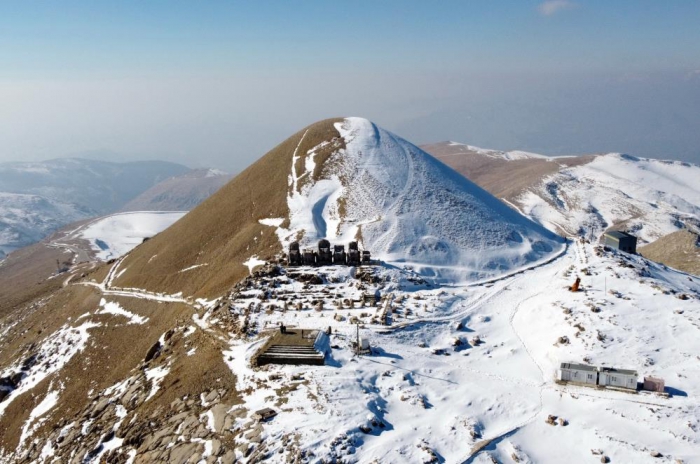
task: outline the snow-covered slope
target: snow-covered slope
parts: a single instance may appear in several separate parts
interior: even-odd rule
[[[359,118],[318,123],[290,138],[172,226],[111,264],[83,263],[61,275],[62,289],[36,298],[1,322],[0,336],[0,462],[87,462],[443,462],[696,462],[700,445],[700,338],[700,283],[697,278],[635,256],[609,251],[585,239],[562,243],[401,139]],[[388,262],[366,266],[280,267],[276,258],[293,237],[311,247],[320,236],[339,244],[354,238]],[[666,380],[666,395],[557,384],[554,372],[562,361],[630,369]],[[300,329],[329,331],[330,336],[315,339],[328,355],[323,366],[252,365],[257,350],[279,332],[280,322],[297,334]],[[102,222],[74,232],[85,237],[122,239],[115,222]],[[369,354],[355,355],[353,344],[358,334],[373,348]],[[267,406],[278,413],[270,421],[257,421],[255,412]],[[529,254],[538,240],[551,245],[551,251]],[[628,173],[606,165],[597,178]],[[580,276],[581,291],[571,292],[568,288]],[[692,198],[692,191],[676,190],[673,195]],[[430,236],[445,246],[424,246]],[[490,259],[500,264],[497,269],[484,266]],[[591,201],[609,204],[589,192]]]
[[[68,223],[73,222],[92,216],[94,212],[73,204],[69,204],[47,199],[37,195],[5,193],[0,191],[0,253],[9,253],[17,249],[39,241],[51,232]]]
[[[351,462],[539,462],[598,462],[605,455],[613,462],[655,462],[650,453],[655,450],[670,461],[695,462],[700,441],[699,365],[694,353],[698,343],[700,283],[688,276],[633,256],[606,252],[582,241],[573,243],[562,258],[517,276],[500,279],[491,285],[429,288],[414,277],[396,270],[374,269],[379,284],[364,282],[362,290],[355,287],[356,278],[344,268],[323,268],[320,273],[328,283],[305,289],[294,277],[314,270],[307,268],[288,272],[275,280],[249,279],[257,284],[240,286],[232,297],[232,316],[252,327],[276,327],[281,321],[288,327],[333,327],[331,360],[322,368],[271,366],[257,370],[247,365],[260,342],[232,340],[231,349],[224,353],[237,377],[245,409],[251,412],[268,405],[270,396],[285,402],[279,416],[265,427],[266,439],[261,454],[278,452],[275,444],[290,430],[297,431],[299,447],[315,454],[319,460],[347,460]],[[555,384],[555,372],[561,362],[583,362],[637,370],[640,376],[664,377],[671,399],[648,393],[631,393]],[[364,325],[359,334],[373,345],[373,356],[353,357],[354,327],[346,321],[357,317]],[[350,306],[344,302],[361,301],[362,294],[378,292],[385,298],[377,308]],[[276,393],[300,374],[305,382],[283,396]],[[583,278],[584,291],[573,293],[567,289],[578,274]],[[275,295],[294,295],[292,301],[258,297],[274,289]],[[550,414],[564,419],[567,425],[550,425],[545,421]],[[320,295],[324,311],[313,310]],[[568,343],[558,343],[561,336],[568,336]],[[300,301],[301,312],[290,309]]]
[[[323,179],[314,179],[316,151],[327,146],[327,141],[305,153],[294,153],[289,180],[289,227],[281,228],[282,219],[272,218],[263,223],[275,226],[284,248],[301,235],[302,245],[313,246],[321,237],[344,244],[356,239],[376,256],[391,263],[412,266],[421,274],[454,281],[492,277],[553,256],[564,247],[559,237],[523,217],[494,197],[405,140],[378,127],[366,119],[348,118],[335,126],[346,144],[325,161]]]
[[[144,212],[136,212],[120,213],[96,219],[68,234],[64,240],[82,239],[88,241],[95,252],[97,258],[104,261],[122,256],[144,241],[169,227],[187,213],[185,212],[168,212],[146,211]]]
[[[641,246],[685,228],[695,231],[700,223],[700,188],[697,183],[700,173],[700,166],[682,162],[640,158],[616,153],[575,157],[546,157],[537,155],[513,156],[511,152],[487,150],[453,142],[443,142],[424,146],[430,153],[546,227],[569,236],[583,236],[596,241],[607,228],[624,229],[638,236]],[[677,263],[684,261],[684,256],[672,256],[662,262]],[[685,266],[686,271],[694,268]]]
[[[610,226],[620,227],[635,234],[644,242],[651,242],[688,224],[700,224],[700,166],[680,162],[638,158],[620,154],[609,154],[597,157],[592,162],[580,166],[565,168],[524,193],[517,201],[523,212],[549,227],[558,227],[572,235],[580,235],[596,239]]]
[[[463,150],[466,152],[472,152],[493,158],[510,161],[528,159],[540,159],[549,160],[554,159],[554,157],[518,150],[506,151],[487,149],[452,141],[445,143],[451,147],[455,147]],[[558,158],[567,158],[565,157],[555,157]]]

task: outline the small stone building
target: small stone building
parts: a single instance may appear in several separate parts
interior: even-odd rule
[[[594,386],[597,384],[598,374],[597,367],[583,364],[571,363],[561,363],[560,368],[557,372],[557,380],[564,382],[570,382],[590,385]]]
[[[598,384],[601,386],[606,386],[629,389],[637,391],[638,374],[637,371],[631,370],[611,368],[609,367],[600,367],[598,375]]]
[[[647,391],[657,392],[662,393],[665,391],[665,384],[664,380],[660,378],[650,377],[644,377],[643,385],[643,389]]]
[[[628,253],[636,254],[637,237],[622,231],[609,231],[604,234],[604,246],[612,248]]]

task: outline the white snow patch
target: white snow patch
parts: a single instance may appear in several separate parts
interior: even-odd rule
[[[205,177],[210,178],[208,177],[213,177],[226,176],[229,174],[219,169],[211,168],[209,169],[208,169],[206,174]]]
[[[136,324],[140,325],[143,324],[149,320],[147,317],[140,316],[130,312],[121,307],[118,303],[114,302],[108,302],[103,298],[100,302],[100,306],[102,309],[97,311],[96,314],[109,314],[126,317],[129,321],[128,324]]]
[[[196,327],[194,326],[189,326],[183,331],[183,335],[184,337],[188,337],[191,335],[196,331]]]
[[[260,219],[259,222],[261,224],[273,227],[280,227],[283,222],[284,222],[284,218],[267,218],[265,219]]]
[[[41,453],[39,459],[43,462],[44,462],[49,458],[53,457],[55,453],[51,440],[47,440],[42,448]]]
[[[242,263],[249,268],[249,273],[253,274],[252,273],[255,267],[262,266],[266,263],[265,261],[258,258],[257,255],[253,255],[246,262]]]
[[[33,435],[33,434],[44,421],[40,418],[56,405],[58,401],[60,391],[49,391],[42,401],[33,409],[23,427],[18,447],[23,447],[25,440]]]
[[[113,258],[117,258],[124,255],[143,242],[145,238],[151,237],[166,229],[186,214],[186,212],[126,212],[112,215],[96,220],[83,229],[76,231],[77,238],[82,238],[90,242],[93,249],[96,253],[97,258],[106,261]]]
[[[120,404],[116,406],[116,410],[115,413],[118,418],[122,419],[127,416],[127,411],[125,407],[122,405]]]
[[[213,433],[216,433],[215,419],[214,414],[212,410],[209,410],[205,413],[201,414],[200,418],[206,416],[208,429]]]
[[[84,349],[89,338],[88,330],[97,327],[102,324],[87,321],[78,327],[70,327],[66,324],[44,340],[36,353],[35,361],[28,369],[22,370],[20,361],[0,372],[0,377],[6,377],[18,372],[23,372],[23,378],[18,388],[12,391],[9,395],[0,405],[0,418],[4,413],[7,407],[20,395],[31,390],[43,380],[50,375],[61,370],[72,358],[76,354]]]
[[[128,453],[128,458],[126,462],[126,464],[133,464],[135,460],[137,454],[137,450],[135,449],[130,449]]]
[[[200,317],[197,313],[193,314],[193,319],[194,323],[202,329],[205,330],[209,329],[210,327],[208,320],[211,315],[210,311],[205,313]]]
[[[155,368],[147,369],[145,373],[147,380],[151,381],[151,390],[146,400],[146,401],[153,397],[156,394],[160,387],[160,384],[170,370],[170,366],[160,366]]]
[[[177,272],[180,273],[186,272],[200,267],[207,266],[208,266],[208,263],[203,263],[205,264],[199,264],[191,266],[190,266],[179,271]]]

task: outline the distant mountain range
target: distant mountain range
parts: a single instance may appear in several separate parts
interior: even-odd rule
[[[214,193],[233,177],[222,171],[211,169],[197,169],[176,177],[169,178],[155,185],[142,193],[122,207],[121,211],[189,211]]]
[[[180,164],[160,161],[149,161],[118,163],[75,158],[49,160],[44,162],[13,162],[0,164],[0,259],[7,253],[36,242],[64,225],[80,220],[110,213],[124,209],[161,210],[188,210],[200,202],[229,179],[228,174],[212,170],[192,170]],[[140,196],[156,186],[160,186],[144,196]]]

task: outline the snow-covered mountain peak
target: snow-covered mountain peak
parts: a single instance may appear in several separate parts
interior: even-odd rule
[[[288,183],[289,226],[281,227],[282,221],[264,220],[264,224],[276,226],[282,246],[286,249],[291,241],[300,239],[302,246],[312,247],[321,237],[342,245],[356,239],[377,257],[390,262],[411,266],[424,275],[449,280],[471,280],[491,277],[552,256],[563,247],[563,241],[552,233],[523,217],[482,189],[407,141],[363,118],[347,118],[334,125],[342,140],[325,140],[305,153],[297,151],[303,141],[302,137],[293,156]],[[318,153],[330,148],[335,151],[320,161]]]

